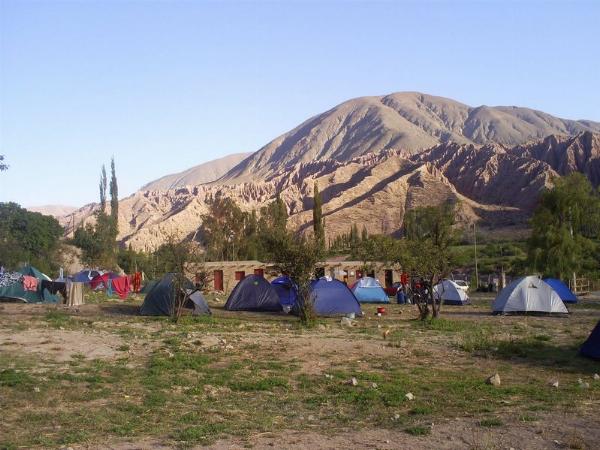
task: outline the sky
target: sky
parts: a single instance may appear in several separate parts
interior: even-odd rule
[[[0,173],[0,201],[13,201],[25,206],[54,204],[78,206],[98,200],[98,183],[101,167],[115,157],[120,197],[128,196],[150,180],[232,153],[254,151],[310,117],[351,98],[412,90],[451,98],[470,105],[514,105],[535,108],[563,118],[600,120],[600,2],[482,1],[397,1],[393,2],[351,1],[242,2],[222,1],[54,1],[0,0],[0,155],[5,155],[10,170]]]

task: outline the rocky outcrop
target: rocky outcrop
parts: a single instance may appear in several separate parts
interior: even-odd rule
[[[415,207],[433,205],[448,200],[459,202],[458,220],[465,224],[477,221],[482,225],[498,229],[525,223],[542,189],[551,185],[553,177],[576,171],[584,172],[596,186],[599,180],[600,135],[586,132],[575,136],[551,136],[537,142],[511,147],[495,144],[482,145],[449,143],[437,144],[417,154],[404,150],[388,150],[356,156],[344,162],[334,159],[315,161],[299,161],[292,165],[274,170],[266,178],[240,182],[222,182],[162,191],[141,191],[119,202],[119,238],[137,250],[154,250],[170,236],[177,238],[193,235],[201,224],[201,216],[207,212],[206,198],[211,195],[231,196],[244,210],[259,209],[279,193],[289,209],[291,228],[303,231],[311,229],[313,185],[317,181],[324,200],[323,210],[328,238],[347,232],[353,223],[366,227],[370,233],[398,234],[407,210]],[[65,225],[85,223],[93,220],[94,205],[89,205],[62,219]]]

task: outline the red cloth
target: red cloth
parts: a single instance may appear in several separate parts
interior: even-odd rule
[[[38,279],[34,277],[25,275],[24,277],[23,275],[23,286],[24,290],[29,291],[37,291]]]
[[[138,292],[139,292],[141,288],[141,284],[142,276],[141,272],[135,272],[132,278],[131,285],[132,283],[132,291],[137,293]]]
[[[96,289],[99,285],[103,285],[104,288],[108,287],[109,278],[110,274],[106,273],[102,275],[98,275],[91,280],[90,285],[92,289]]]
[[[128,276],[122,276],[112,280],[112,286],[114,291],[118,294],[121,299],[125,299],[130,291],[130,281]]]

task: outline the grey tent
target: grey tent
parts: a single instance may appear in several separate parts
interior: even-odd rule
[[[542,313],[553,313],[568,314],[568,311],[559,296],[554,289],[542,280],[535,276],[527,276],[514,281],[504,288],[498,295],[492,305],[492,311],[495,313],[525,313],[529,312]]]
[[[174,282],[176,274],[172,273],[168,273],[152,287],[145,297],[140,310],[140,315],[149,315],[153,316],[160,315],[170,315],[173,307],[175,295],[175,289]],[[186,292],[190,301],[185,307],[193,307],[193,314],[211,314],[210,309],[200,291],[196,290],[191,282],[187,281],[185,286]]]
[[[261,276],[255,275],[248,275],[238,283],[230,295],[225,305],[225,310],[250,311],[268,311],[275,312],[283,310],[279,299],[279,295],[270,283]]]

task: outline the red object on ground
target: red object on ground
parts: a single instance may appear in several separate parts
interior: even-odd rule
[[[121,299],[125,299],[130,291],[130,281],[128,276],[121,276],[123,277],[116,278],[112,280],[112,286],[114,291],[118,294]]]
[[[386,312],[385,307],[377,307],[377,313],[380,314],[386,314]]]

